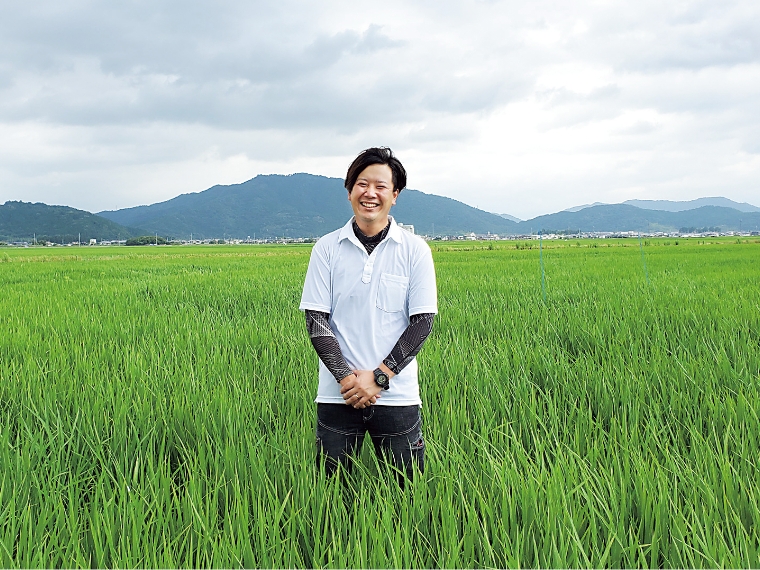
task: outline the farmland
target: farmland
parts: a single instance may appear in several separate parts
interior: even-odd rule
[[[617,240],[544,242],[545,301],[537,242],[433,243],[441,312],[419,357],[427,458],[425,474],[401,491],[366,447],[355,474],[346,481],[326,479],[314,469],[314,403],[317,364],[298,307],[310,246],[288,246],[1,249],[0,262],[0,567],[56,566],[473,567],[541,566],[758,567],[760,556],[760,243],[752,240],[648,240]]]

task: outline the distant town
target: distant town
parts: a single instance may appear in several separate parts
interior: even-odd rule
[[[720,231],[720,228],[712,228],[708,231],[644,232],[630,231],[618,232],[548,231],[517,235],[477,234],[473,232],[456,235],[420,235],[425,241],[504,241],[590,239],[657,238],[695,238],[718,237],[747,237],[760,236],[760,231]],[[13,247],[71,247],[94,246],[172,245],[176,246],[199,245],[239,245],[272,244],[294,244],[315,243],[318,238],[312,237],[251,238],[249,235],[246,239],[230,238],[189,239],[187,240],[166,238],[157,235],[121,240],[99,240],[93,239],[63,243],[48,241],[26,241],[0,242],[0,246]],[[399,227],[415,235],[414,225],[399,223]]]

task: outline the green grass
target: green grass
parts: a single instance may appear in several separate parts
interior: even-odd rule
[[[644,249],[650,282],[645,278],[638,240],[544,241],[547,300],[542,299],[537,242],[432,243],[438,276],[440,316],[420,358],[427,463],[425,475],[402,491],[383,476],[367,445],[355,475],[346,483],[326,479],[314,469],[314,403],[317,364],[298,306],[310,246],[0,249],[0,520],[0,567],[98,566],[530,567],[757,567],[760,563],[760,264],[760,244],[752,240],[671,240],[647,240]]]

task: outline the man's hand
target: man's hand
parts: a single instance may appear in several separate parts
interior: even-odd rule
[[[354,374],[346,377],[341,380],[341,393],[347,405],[350,405],[357,409],[364,408],[376,403],[377,399],[381,397],[380,393],[383,389],[375,383],[374,372],[369,370],[356,370]]]

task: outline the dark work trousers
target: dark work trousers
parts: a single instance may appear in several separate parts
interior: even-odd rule
[[[345,404],[335,404],[317,403],[317,414],[316,439],[318,465],[324,461],[326,474],[333,474],[340,465],[350,471],[352,464],[352,459],[358,456],[366,431],[370,434],[376,452],[379,457],[391,462],[401,476],[399,480],[403,485],[403,475],[411,479],[414,468],[418,469],[421,474],[424,470],[424,441],[422,437],[420,407],[416,405],[410,406],[395,406],[373,405],[359,410]]]

